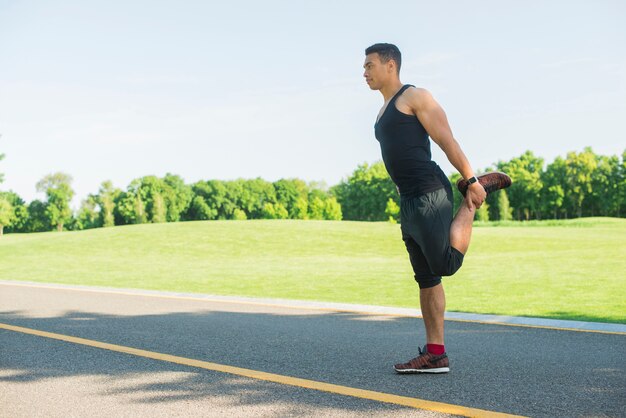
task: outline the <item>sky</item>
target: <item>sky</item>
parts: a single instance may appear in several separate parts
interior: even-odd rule
[[[0,190],[13,190],[27,202],[46,197],[35,186],[45,175],[61,171],[72,176],[75,208],[106,179],[124,190],[133,179],[148,175],[178,174],[188,183],[210,179],[263,178],[269,181],[292,177],[334,185],[347,178],[360,163],[373,163],[382,157],[372,128],[383,100],[379,92],[370,90],[363,79],[364,48],[379,41],[397,44],[403,54],[401,82],[428,89],[446,111],[453,133],[476,171],[531,151],[550,162],[557,156],[589,146],[600,155],[622,155],[626,143],[626,2],[609,0],[451,1],[227,1],[0,1],[0,153],[7,155],[0,165],[5,177]],[[454,169],[434,143],[432,156],[449,175]]]

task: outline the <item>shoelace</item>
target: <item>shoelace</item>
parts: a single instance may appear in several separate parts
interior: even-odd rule
[[[409,361],[409,364],[414,363],[420,364],[420,357],[424,356],[424,355],[428,354],[427,349],[426,347],[422,347],[424,348],[418,347],[419,356],[416,357]]]

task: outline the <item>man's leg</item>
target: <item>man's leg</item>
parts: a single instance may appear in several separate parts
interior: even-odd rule
[[[426,331],[427,343],[432,344],[444,345],[444,325],[445,303],[445,293],[441,283],[433,287],[420,289],[420,301],[423,318]],[[459,209],[451,224],[450,231],[450,245],[464,255],[467,251],[470,243],[473,223],[475,213],[475,209],[470,209],[464,199]]]
[[[401,206],[403,239],[406,245],[417,281],[420,288],[420,303],[426,331],[427,351],[421,351],[419,356],[407,362],[393,365],[397,373],[444,373],[449,371],[449,364],[444,345],[444,324],[445,296],[440,276],[453,274],[462,265],[463,255],[457,250],[450,248],[450,230],[452,219],[452,206],[451,191],[442,189],[410,200],[403,201]]]
[[[475,209],[470,209],[465,199],[464,199],[457,213],[452,222],[450,229],[450,245],[464,255],[466,254],[470,243],[473,222],[475,214]]]
[[[428,344],[433,344],[444,345],[444,323],[445,301],[445,293],[441,283],[433,287],[420,289],[420,301],[421,309],[426,331],[426,339]]]
[[[449,360],[444,348],[444,324],[445,296],[442,284],[438,283],[437,285],[430,287],[420,287],[420,301],[423,318],[426,330],[426,350],[419,349],[419,355],[405,363],[394,364],[394,368],[397,373],[446,373],[450,371]]]

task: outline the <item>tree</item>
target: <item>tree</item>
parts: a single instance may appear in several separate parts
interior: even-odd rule
[[[135,223],[135,209],[136,197],[134,193],[126,192],[120,192],[114,199],[114,207],[113,212],[116,225],[126,225]]]
[[[50,221],[46,213],[47,204],[39,200],[34,200],[29,203],[27,209],[28,215],[26,224],[24,230],[26,232],[41,232],[50,230],[51,226]]]
[[[117,198],[121,193],[121,190],[114,188],[114,187],[111,181],[104,181],[101,185],[97,196],[96,197],[96,201],[100,208],[99,214],[100,216],[100,224],[104,227],[110,227],[115,225],[115,202]]]
[[[278,202],[273,204],[274,206],[275,219],[287,219],[289,218],[289,214],[287,210],[281,203]]]
[[[277,202],[276,192],[273,184],[260,178],[248,180],[237,180],[238,186],[235,190],[239,191],[238,198],[233,199],[237,207],[243,210],[246,214],[248,219],[259,219],[263,218],[264,204],[269,203],[273,204]]]
[[[331,196],[331,197],[327,198],[325,202],[324,215],[324,220],[342,220],[342,209],[340,205],[335,197]]]
[[[487,202],[484,202],[481,206],[481,207],[476,210],[475,215],[475,219],[482,222],[488,222],[489,220],[489,206]]]
[[[617,216],[622,216],[622,214],[626,213],[626,149],[622,154],[622,162],[619,167],[619,175],[617,176],[618,184],[617,191],[619,198],[619,205],[617,205]]]
[[[247,218],[246,213],[242,210],[238,208],[237,208],[233,210],[232,219],[235,220],[246,220]]]
[[[152,223],[162,223],[167,222],[167,216],[164,198],[160,193],[153,194],[152,218]]]
[[[320,220],[324,219],[324,214],[325,204],[323,199],[315,195],[308,203],[308,219]]]
[[[399,221],[400,208],[396,202],[391,198],[389,198],[386,206],[385,213],[388,217],[388,221],[395,224]]]
[[[281,179],[273,183],[277,202],[281,203],[288,211],[290,219],[306,219],[308,216],[308,201],[309,189],[304,181],[297,179]]]
[[[184,182],[179,176],[168,173],[163,179],[153,176],[146,176],[133,180],[128,186],[124,202],[120,201],[114,203],[126,205],[120,211],[126,219],[126,223],[165,222],[175,222],[184,217],[194,196],[191,187],[184,184]],[[134,215],[129,211],[130,207],[134,207]]]
[[[0,195],[0,236],[2,236],[4,231],[4,226],[10,226],[14,222],[16,218],[13,205],[9,201],[6,197]]]
[[[166,216],[168,222],[175,222],[181,220],[182,215],[186,212],[194,196],[191,187],[185,184],[183,179],[177,175],[167,173],[163,179],[164,189],[161,193],[164,199],[164,203],[166,206],[167,215]]]
[[[241,210],[245,215],[245,211],[240,206],[248,207],[248,197],[244,195],[244,186],[243,181],[241,179],[237,180],[224,182],[226,196],[223,205],[224,219],[234,219],[235,215],[235,210]]]
[[[135,180],[133,181],[126,192],[122,192],[114,198],[114,212],[113,210],[116,225],[140,224],[147,222],[147,216],[144,202],[139,192],[136,188]]]
[[[0,192],[0,200],[3,199],[7,200],[13,208],[13,221],[5,225],[4,233],[19,232],[27,232],[26,227],[28,220],[28,209],[23,199],[14,192],[9,191],[7,192]]]
[[[309,183],[308,202],[308,219],[325,219],[324,215],[325,207],[325,203],[329,196],[328,193],[318,188],[311,188],[311,183]]]
[[[289,216],[294,219],[299,219],[304,220],[309,219],[308,214],[308,201],[306,197],[300,197],[296,202],[294,207],[292,209],[292,214]]]
[[[235,206],[230,204],[227,197],[227,189],[223,181],[211,180],[209,181],[199,181],[192,185],[191,190],[194,196],[192,202],[183,216],[184,220],[201,220],[224,219],[229,218]]]
[[[504,221],[508,221],[512,219],[512,208],[510,208],[509,201],[505,190],[501,190],[497,193],[498,197],[498,220]]]
[[[620,162],[618,156],[596,156],[597,168],[591,173],[591,195],[588,203],[588,214],[592,216],[598,215],[607,216],[615,216],[618,212],[620,201],[619,187],[620,179]]]
[[[596,156],[588,146],[582,153],[569,152],[565,161],[565,183],[568,185],[566,197],[568,197],[572,208],[576,211],[578,217],[582,216],[583,203],[586,197],[592,193],[592,174],[597,166]]]
[[[186,219],[191,220],[205,220],[214,219],[217,213],[217,212],[211,209],[206,202],[201,196],[195,196],[192,201],[191,205],[188,209],[188,214],[186,215]]]
[[[2,173],[0,173],[0,182],[1,184],[4,180],[4,174]],[[5,158],[5,154],[0,154],[0,161],[1,161]],[[0,137],[2,136],[0,133]]]
[[[449,180],[451,184],[453,193],[453,214],[456,214],[464,199],[464,196],[460,192],[456,186],[456,184],[462,177],[460,173],[456,172],[449,176]],[[488,198],[490,197],[488,194]]]
[[[98,209],[97,197],[93,195],[89,195],[87,199],[83,200],[82,204],[76,217],[76,222],[75,229],[81,230],[95,228],[102,226]]]
[[[72,213],[70,206],[70,202],[74,195],[74,192],[70,185],[72,181],[72,176],[60,172],[48,175],[38,182],[36,186],[38,192],[45,192],[47,197],[46,213],[51,225],[56,225],[58,231],[62,231],[65,223],[71,221]]]
[[[542,192],[542,209],[545,214],[549,214],[555,219],[559,218],[559,213],[563,208],[566,190],[566,167],[565,160],[558,156],[552,163],[548,165],[546,169],[542,174],[542,181],[544,185]],[[567,210],[565,207],[565,217],[567,217]]]
[[[286,208],[280,203],[276,203],[272,204],[273,203],[265,202],[263,210],[263,219],[288,219],[289,214]]]
[[[155,218],[159,218],[164,214],[158,211],[163,211],[162,201],[158,203],[158,209],[155,204],[155,197],[163,192],[165,188],[163,180],[151,175],[136,179],[132,181],[128,188],[129,192],[135,195],[135,223],[155,222]]]
[[[146,223],[148,219],[147,216],[143,199],[139,193],[134,196],[134,212],[135,216],[134,217],[136,224],[141,224]]]
[[[359,165],[349,178],[333,188],[332,191],[341,205],[344,219],[351,220],[384,221],[388,219],[386,212],[387,204],[389,198],[393,199],[398,205],[399,199],[395,185],[389,177],[383,163],[379,161],[371,165],[367,163]]]
[[[512,180],[512,184],[508,190],[508,195],[510,202],[516,213],[516,219],[520,220],[523,219],[528,220],[533,214],[536,218],[540,218],[540,195],[543,185],[541,179],[541,175],[544,163],[543,159],[535,156],[531,151],[527,151],[519,157],[514,158],[508,162],[499,162],[497,165],[498,170],[503,171],[509,175]]]
[[[342,217],[341,205],[339,204],[334,196],[330,195],[324,183],[316,183],[312,182],[309,183],[308,206],[308,219],[340,220]]]
[[[4,174],[2,173],[0,173],[0,182],[1,184],[4,180]],[[0,161],[4,160],[5,154],[0,154]]]

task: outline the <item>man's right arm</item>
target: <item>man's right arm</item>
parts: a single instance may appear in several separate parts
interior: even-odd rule
[[[443,150],[451,164],[455,167],[464,178],[468,179],[474,176],[474,172],[468,160],[457,141],[454,138],[444,111],[428,91],[421,89],[409,89],[409,99],[415,114],[434,142]],[[470,207],[480,207],[486,197],[486,193],[483,187],[478,183],[474,183],[469,186],[466,194],[466,198]]]

